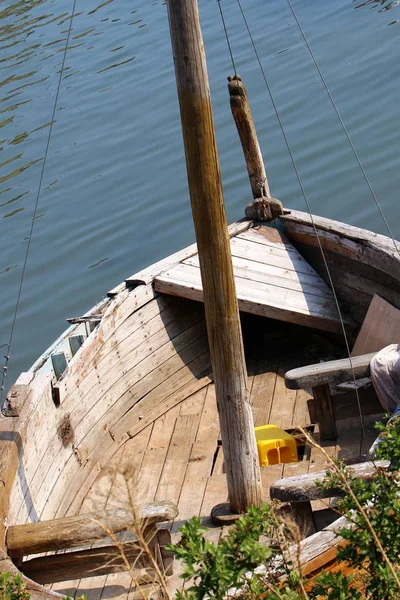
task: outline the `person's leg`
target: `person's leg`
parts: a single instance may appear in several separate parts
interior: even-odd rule
[[[400,403],[400,390],[397,384],[400,382],[400,354],[399,350],[400,346],[396,343],[386,347],[375,355],[371,362],[370,368],[372,381],[379,399],[386,412],[392,413]]]
[[[388,422],[400,416],[400,345],[396,344],[392,344],[377,353],[371,362],[371,376],[376,392],[381,403],[386,412],[391,413],[391,415]],[[379,435],[368,452],[370,458],[374,459],[376,455],[376,451],[382,438]]]

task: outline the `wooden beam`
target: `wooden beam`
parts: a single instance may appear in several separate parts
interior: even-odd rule
[[[236,512],[244,512],[250,505],[261,503],[261,480],[247,380],[242,337],[236,296],[218,156],[217,152],[205,55],[196,0],[168,0],[168,12],[184,141],[189,188],[200,263],[208,335],[216,392],[231,507]]]
[[[230,96],[230,103],[231,109],[241,142],[247,168],[254,201],[246,207],[245,212],[248,219],[267,221],[271,220],[281,215],[285,212],[280,201],[275,198],[271,198],[271,196],[262,155],[260,148],[248,98],[246,89],[239,75],[232,77],[228,77],[228,88]]]
[[[288,389],[299,389],[312,388],[326,384],[331,384],[336,385],[352,379],[354,370],[354,375],[356,379],[368,377],[370,373],[370,363],[376,352],[351,358],[351,362],[349,358],[320,363],[291,370],[285,374],[285,384]]]
[[[135,528],[134,518],[132,512],[118,509],[83,515],[68,517],[52,520],[11,526],[7,528],[6,543],[9,555],[20,556],[72,548],[92,543],[100,539],[108,538],[105,527],[113,532],[117,533]],[[158,522],[168,521],[176,517],[178,513],[176,506],[171,502],[165,501],[146,504],[139,508],[136,518],[143,527],[155,526]]]
[[[146,569],[146,575],[156,577],[153,560],[140,549],[137,542],[123,542],[119,547],[112,545],[38,557],[23,562],[21,566],[22,573],[40,584],[46,584],[98,576],[113,573],[127,571],[127,565],[121,554],[121,549],[133,570]],[[174,554],[164,548],[160,548],[161,561],[169,560]]]
[[[325,470],[319,472],[284,478],[277,481],[270,487],[270,495],[271,499],[277,499],[283,502],[300,503],[342,495],[341,490],[334,488],[323,490],[317,485],[317,481],[323,481],[327,473]],[[389,468],[389,461],[383,460],[373,462],[368,462],[352,465],[347,467],[348,471],[352,478],[368,481],[375,477],[378,468],[385,469]]]
[[[248,98],[246,89],[240,76],[237,75],[232,77],[228,77],[228,87],[230,98],[230,105],[232,113],[238,132],[242,146],[248,172],[251,187],[254,199],[259,198],[262,196],[269,197],[271,196],[262,155],[260,148]]]
[[[337,432],[335,420],[335,416],[332,401],[329,385],[324,383],[323,385],[319,385],[312,388],[313,397],[315,402],[315,408],[318,425],[319,423],[320,437],[321,440],[335,440],[337,437]]]

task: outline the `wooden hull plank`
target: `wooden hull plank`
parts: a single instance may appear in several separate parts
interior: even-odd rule
[[[90,397],[91,403],[78,404],[76,410],[71,415],[71,422],[74,432],[75,455],[71,458],[82,465],[86,463],[95,444],[103,444],[105,436],[111,440],[112,436],[108,432],[121,415],[128,411],[142,398],[148,394],[159,385],[164,384],[165,394],[168,389],[167,383],[169,378],[192,360],[207,350],[207,343],[205,337],[204,324],[200,323],[189,328],[176,337],[173,342],[160,339],[161,347],[152,352],[147,349],[143,356],[146,360],[141,360],[139,368],[133,369],[134,361],[127,363],[128,369],[122,377],[123,370],[113,386],[108,387],[104,381],[100,381],[98,387],[93,390]],[[47,486],[59,485],[57,481],[59,472],[58,460],[54,456],[49,472],[45,474],[48,484],[43,486],[39,478],[35,484],[40,488],[39,494],[44,500],[50,491]],[[102,416],[99,415],[98,406],[99,401],[102,408]],[[99,447],[99,459],[102,455],[103,448]],[[61,452],[71,452],[63,448]]]
[[[213,461],[217,445],[219,434],[219,424],[216,403],[214,385],[210,384],[205,391],[206,395],[201,417],[196,438],[193,444],[188,463],[185,477],[180,496],[178,505],[179,513],[179,519],[184,520],[200,514],[200,512],[208,479],[211,475],[213,465]]]
[[[257,361],[257,367],[252,386],[251,395],[254,423],[256,427],[270,423],[270,416],[277,376],[277,366],[276,361],[268,361],[260,357]]]

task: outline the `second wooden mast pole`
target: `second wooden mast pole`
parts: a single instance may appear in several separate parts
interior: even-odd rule
[[[215,385],[230,503],[233,512],[244,512],[250,505],[261,503],[261,481],[251,408],[239,315],[234,279],[218,156],[217,152],[205,55],[196,0],[168,0],[168,11],[186,159],[189,189],[200,263],[208,337]]]

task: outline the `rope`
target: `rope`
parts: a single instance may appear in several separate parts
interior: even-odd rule
[[[314,232],[322,257],[334,298],[339,318],[347,352],[350,363],[357,401],[361,424],[362,439],[366,452],[367,448],[364,419],[361,408],[361,404],[357,387],[353,364],[346,330],[338,299],[331,274],[314,219],[306,193],[299,173],[293,153],[274,99],[258,51],[240,0],[237,1],[249,36],[258,62],[263,76],[264,81],[270,97],[290,158],[309,214]]]
[[[374,200],[388,232],[389,236],[392,240],[395,249],[400,257],[400,250],[394,238],[393,234],[376,195],[359,156],[337,106],[332,95],[314,54],[307,39],[296,14],[292,5],[291,0],[286,0],[289,6],[301,34],[323,84],[341,125],[351,148],[364,177],[371,194]]]
[[[11,352],[12,345],[16,323],[26,271],[33,233],[35,221],[39,203],[47,158],[48,154],[55,116],[66,59],[66,55],[70,38],[72,27],[72,22],[75,15],[76,4],[76,0],[73,0],[73,4],[71,18],[69,27],[67,37],[56,93],[45,151],[34,208],[32,219],[24,261],[22,271],[17,297],[12,323],[10,335],[8,343],[1,347],[7,346],[7,352],[5,356],[5,362],[3,368],[0,390],[0,405],[2,405],[4,396],[5,384]]]
[[[222,8],[221,0],[217,0],[218,6],[219,6],[220,14],[224,30],[227,43],[231,59],[233,69],[235,77],[237,76],[237,72],[235,63],[231,46],[225,21]]]

